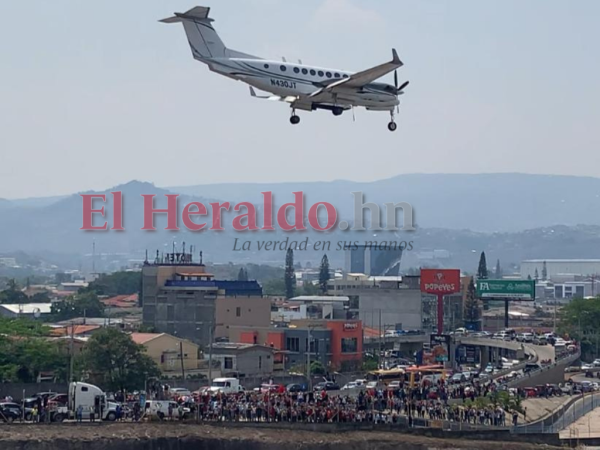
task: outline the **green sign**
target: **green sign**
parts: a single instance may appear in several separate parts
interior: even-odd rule
[[[477,296],[482,299],[504,299],[527,300],[535,300],[535,280],[493,280],[483,279],[477,281]]]

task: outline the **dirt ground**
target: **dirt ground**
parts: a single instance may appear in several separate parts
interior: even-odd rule
[[[324,433],[305,431],[266,429],[256,429],[170,423],[144,423],[136,424],[86,424],[82,425],[70,424],[40,426],[36,425],[0,425],[0,449],[18,449],[16,448],[70,450],[91,448],[90,443],[95,443],[94,448],[133,448],[133,442],[171,439],[177,441],[182,439],[193,440],[227,441],[226,448],[249,448],[324,449],[342,448],[346,450],[388,449],[405,450],[415,449],[420,450],[448,449],[465,450],[507,450],[559,449],[546,445],[512,442],[508,443],[471,440],[438,439],[395,432],[356,431],[340,433]],[[63,442],[68,442],[67,449]]]

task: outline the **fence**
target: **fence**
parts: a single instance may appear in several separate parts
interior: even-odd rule
[[[578,420],[598,407],[600,407],[600,393],[588,393],[572,401],[565,404],[551,415],[543,420],[528,425],[524,425],[512,430],[515,433],[557,433],[567,428]]]

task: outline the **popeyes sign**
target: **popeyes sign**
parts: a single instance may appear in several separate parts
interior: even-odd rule
[[[443,295],[455,293],[460,291],[460,270],[456,269],[421,269],[420,282],[422,292],[438,295]]]

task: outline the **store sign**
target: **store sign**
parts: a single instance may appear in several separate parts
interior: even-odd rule
[[[492,280],[484,279],[477,281],[477,296],[482,299],[502,299],[525,300],[535,300],[535,280]]]
[[[358,323],[356,322],[352,323],[345,323],[344,325],[344,329],[345,331],[350,330],[354,330],[358,329]]]
[[[191,264],[192,262],[192,254],[186,253],[167,253],[169,254],[165,254],[164,262],[166,263],[179,264]]]
[[[421,291],[426,293],[438,295],[444,295],[459,292],[461,288],[460,283],[460,270],[456,269],[421,269],[420,281],[421,283]]]

